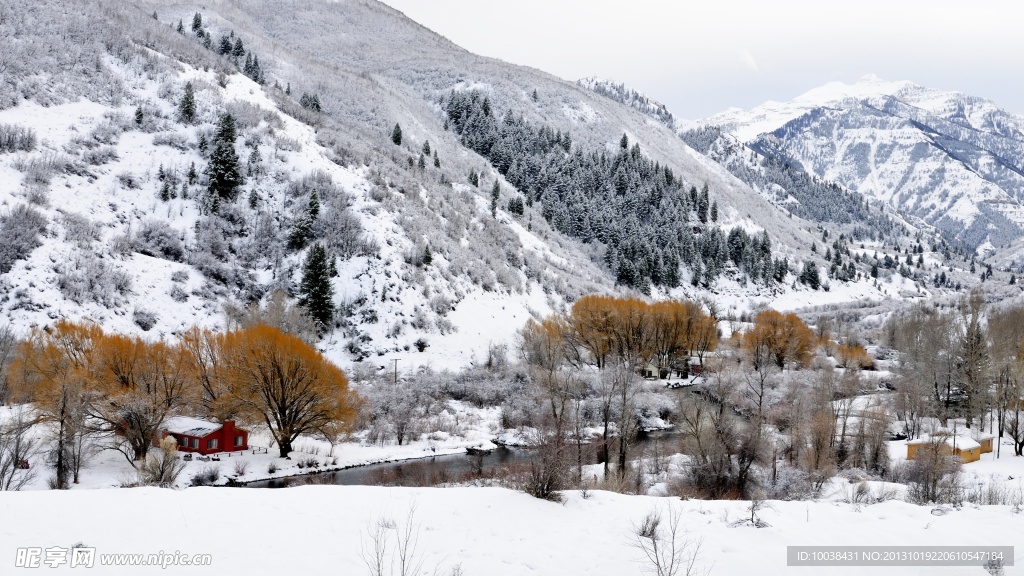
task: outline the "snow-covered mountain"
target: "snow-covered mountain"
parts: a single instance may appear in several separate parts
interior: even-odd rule
[[[531,315],[544,314],[585,293],[619,291],[599,247],[565,236],[548,224],[539,204],[514,215],[505,208],[519,194],[489,161],[463,145],[439,104],[456,90],[486,93],[495,113],[523,116],[526,122],[572,136],[573,144],[585,150],[617,150],[622,133],[689,186],[707,185],[721,208],[721,224],[769,231],[778,256],[788,256],[796,268],[812,237],[783,217],[752,219],[747,214],[769,214],[765,203],[740,182],[690,150],[669,131],[628,108],[547,74],[472,55],[378,2],[316,2],[290,6],[284,18],[277,2],[128,3],[110,7],[88,0],[48,0],[5,11],[0,38],[4,75],[0,91],[0,301],[6,322],[21,330],[61,318],[91,318],[110,330],[170,336],[192,325],[225,325],[224,306],[244,307],[280,288],[295,298],[307,247],[294,240],[316,191],[321,213],[305,234],[328,247],[338,271],[333,280],[338,326],[320,345],[338,362],[369,360],[382,364],[461,366],[486,359],[489,346],[506,344]],[[206,186],[219,119],[227,112],[234,117],[238,134],[233,147],[245,180],[236,198],[213,202]],[[180,108],[187,88],[195,95],[194,119],[183,119]],[[502,188],[496,208],[489,207],[494,180]],[[402,126],[401,144],[392,141],[394,125]],[[468,173],[478,174],[479,186],[468,184]]]
[[[976,249],[987,242],[1001,246],[1024,234],[1024,120],[983,98],[932,89],[909,82],[889,82],[870,75],[851,85],[835,82],[810,91],[788,102],[769,102],[748,111],[733,109],[700,121],[700,125],[718,127],[763,154],[799,164],[813,174],[838,183],[894,208],[904,216],[936,226],[946,237]]]
[[[224,308],[263,304],[279,289],[295,302],[310,243],[322,243],[334,261],[335,327],[318,345],[341,364],[458,367],[485,360],[501,345],[509,346],[527,318],[548,313],[589,292],[630,292],[623,271],[655,266],[661,274],[678,262],[676,285],[650,275],[652,297],[712,298],[719,310],[751,309],[768,303],[786,309],[814,303],[930,294],[925,269],[911,270],[897,252],[909,244],[902,227],[857,236],[856,224],[799,213],[775,184],[749,181],[679,139],[671,114],[654,100],[607,82],[581,87],[542,72],[471,54],[379,2],[356,0],[281,5],[270,0],[175,3],[139,0],[114,6],[91,0],[44,0],[4,11],[0,33],[0,315],[19,331],[60,318],[91,318],[113,331],[170,337],[191,325],[224,326]],[[234,144],[244,182],[234,196],[214,199],[208,190],[223,115],[235,118]],[[582,186],[635,213],[625,218],[591,199],[578,219]],[[796,279],[814,261],[827,297]],[[545,149],[536,154],[509,146],[521,132]],[[834,263],[813,248],[833,231]],[[195,99],[194,118],[183,118],[182,102],[190,89]],[[873,255],[895,265],[870,278]],[[579,173],[612,175],[607,181],[572,179]],[[474,109],[460,116],[448,106],[455,101]],[[481,145],[480,136],[502,144],[493,151]],[[672,214],[657,212],[667,196]],[[600,84],[612,98],[594,92]],[[624,194],[639,188],[648,196]]]

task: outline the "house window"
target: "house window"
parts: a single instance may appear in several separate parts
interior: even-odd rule
[[[182,447],[186,447],[188,443],[188,439],[182,436],[183,437],[178,437],[178,445]]]
[[[239,447],[243,445],[243,440],[244,440],[242,435],[236,435],[234,441],[234,445],[235,447]]]
[[[195,438],[191,439],[191,448],[194,449],[198,449],[199,447],[199,440]]]
[[[208,442],[208,449],[214,449],[218,448],[219,443],[217,439],[210,439]]]

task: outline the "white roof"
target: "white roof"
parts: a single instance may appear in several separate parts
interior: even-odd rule
[[[963,450],[968,450],[980,448],[980,444],[975,440],[965,436],[959,435],[955,436],[951,435],[941,435],[936,438],[952,448]],[[907,443],[916,445],[925,444],[932,442],[931,436],[923,435],[921,438],[910,441]]]
[[[164,428],[168,433],[180,434],[197,437],[204,437],[221,428],[222,424],[197,418],[185,417],[173,417],[166,420],[164,424]]]

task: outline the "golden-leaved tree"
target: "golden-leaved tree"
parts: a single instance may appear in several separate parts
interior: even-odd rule
[[[281,457],[286,457],[292,449],[292,444],[300,435],[322,433],[326,427],[335,430],[339,424],[350,428],[355,422],[361,402],[359,397],[348,388],[348,382],[342,370],[328,361],[314,348],[297,337],[265,325],[256,325],[224,334],[225,374],[232,394],[243,415],[252,420],[263,421],[279,446]]]
[[[98,396],[91,404],[91,415],[102,423],[102,429],[110,434],[113,441],[112,447],[120,451],[133,463],[144,461],[165,420],[176,413],[195,405],[195,386],[184,351],[180,345],[170,345],[161,341],[149,342],[138,337],[119,335],[106,335],[96,349],[94,380]]]
[[[768,363],[773,363],[779,368],[784,368],[787,363],[807,364],[811,359],[814,347],[815,335],[799,317],[792,313],[783,314],[774,310],[766,310],[755,316],[754,327],[743,336],[743,346],[756,369]]]
[[[20,401],[30,401],[34,403],[38,419],[52,426],[55,436],[54,448],[50,456],[55,468],[55,488],[63,489],[69,488],[69,480],[78,484],[80,470],[85,455],[90,430],[87,425],[90,402],[97,394],[92,376],[96,348],[104,337],[99,327],[93,324],[78,324],[59,319],[49,331],[35,328],[19,346],[9,371],[15,395]]]

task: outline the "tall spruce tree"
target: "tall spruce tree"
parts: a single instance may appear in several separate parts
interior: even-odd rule
[[[179,115],[182,121],[188,123],[192,123],[195,119],[196,111],[196,107],[194,95],[194,89],[191,82],[187,82],[185,86],[183,95],[179,103],[178,109]]]
[[[496,217],[496,211],[500,194],[501,189],[500,185],[500,181],[496,179],[493,187],[491,193],[491,205],[490,205],[492,217]]]
[[[313,237],[314,232],[313,228],[319,216],[320,210],[320,206],[317,193],[314,189],[311,195],[305,212],[297,218],[289,235],[289,247],[296,250],[304,248]]]
[[[391,136],[392,142],[396,145],[401,145],[403,136],[401,126],[397,123],[396,123],[392,132]]]
[[[193,33],[197,33],[201,31],[203,26],[202,21],[202,17],[200,13],[196,12],[193,17],[192,22],[192,29]]]
[[[234,120],[230,114],[224,114],[220,119],[214,145],[206,171],[209,182],[208,187],[209,192],[219,198],[233,200],[237,197],[238,189],[244,181],[239,168],[239,159],[234,146],[236,131]]]
[[[330,330],[333,323],[334,308],[333,303],[333,288],[330,281],[330,266],[325,250],[321,244],[317,243],[310,248],[303,266],[303,273],[299,289],[300,297],[299,304],[304,307],[317,324],[319,333],[323,334]]]

